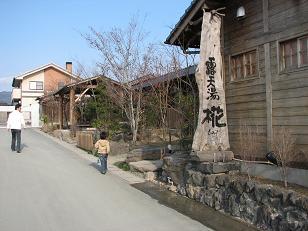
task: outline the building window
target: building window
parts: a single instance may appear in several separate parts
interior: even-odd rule
[[[65,83],[63,82],[59,82],[58,85],[58,89],[60,89],[64,87]]]
[[[252,51],[246,52],[238,55],[232,56],[231,57],[231,77],[233,81],[236,80],[247,79],[245,78],[255,77],[257,74],[257,54],[256,49]]]
[[[307,66],[308,64],[308,36],[304,36],[304,37],[297,38],[285,41],[280,43],[280,71],[284,71],[293,70],[300,67]]]
[[[30,81],[29,84],[29,89],[32,90],[43,90],[43,82],[41,81]]]
[[[300,64],[298,65],[303,66],[304,66],[308,65],[308,36],[306,36],[304,37],[299,39],[299,56]]]

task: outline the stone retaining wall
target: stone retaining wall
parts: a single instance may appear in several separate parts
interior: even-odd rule
[[[207,175],[197,171],[191,170],[187,170],[187,180],[185,190],[178,190],[183,194],[191,198],[215,209],[239,218],[257,226],[264,230],[308,230],[308,197],[299,194],[293,191],[284,189],[279,187],[260,183],[255,181],[249,181],[248,178],[237,175],[223,174],[215,174]]]

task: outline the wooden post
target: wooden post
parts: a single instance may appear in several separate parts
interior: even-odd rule
[[[270,67],[271,69],[270,54],[270,43],[266,43],[265,45],[264,43],[265,63],[265,69],[266,89],[266,103],[267,123],[267,151],[271,151],[271,147],[273,134],[272,125],[272,85],[271,78],[272,80],[271,72]]]
[[[264,43],[265,67],[266,91],[266,105],[267,121],[266,126],[267,124],[267,151],[271,151],[271,148],[273,136],[272,115],[272,83],[271,66],[270,47],[270,43],[266,43],[265,45]],[[268,9],[269,5],[268,0],[263,0],[263,19],[264,33],[267,33],[269,30],[269,18]]]
[[[51,122],[52,128],[53,130],[54,122],[53,124],[54,120],[54,104],[52,103],[50,104],[51,110]]]
[[[76,126],[75,109],[75,88],[71,88],[70,91],[70,111],[69,109],[70,113],[70,126],[72,134],[73,135],[75,134]]]
[[[265,33],[269,31],[269,14],[268,9],[269,5],[268,1],[270,0],[263,0],[263,25],[264,31]]]
[[[63,97],[64,96],[60,95],[59,102],[59,121],[60,127],[58,128],[63,129]]]
[[[204,10],[201,36],[200,51],[200,61],[196,73],[196,81],[198,86],[200,103],[199,110],[198,122],[193,142],[192,148],[201,161],[215,162],[218,161],[227,161],[232,159],[234,155],[229,149],[229,142],[227,121],[226,110],[225,93],[222,73],[223,71],[223,67],[221,49],[221,17],[217,11],[210,11]]]

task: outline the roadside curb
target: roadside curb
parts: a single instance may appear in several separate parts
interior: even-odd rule
[[[123,156],[109,156],[108,159],[108,173],[116,176],[122,179],[128,183],[131,184],[142,183],[146,181],[142,178],[137,176],[129,172],[124,171],[114,165],[115,162],[119,161],[123,161],[125,157]],[[73,152],[82,158],[92,163],[96,163],[98,158],[94,156],[86,153],[87,152],[81,149],[80,149],[73,144],[70,144],[66,142],[61,140],[41,131],[42,130],[36,129],[30,129],[52,140],[56,143],[69,150]]]

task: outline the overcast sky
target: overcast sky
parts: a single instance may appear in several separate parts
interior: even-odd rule
[[[134,15],[138,15],[144,21],[144,29],[150,33],[148,39],[155,43],[163,42],[190,4],[192,0],[120,0],[116,1],[98,0],[24,0],[0,0],[0,26],[1,30],[0,43],[0,91],[7,90],[11,91],[11,83],[13,77],[46,64],[52,62],[64,67],[66,61],[79,62],[84,65],[89,69],[93,68],[98,58],[96,52],[90,48],[86,42],[79,34],[89,32],[88,27],[92,26],[98,30],[103,31],[107,31],[112,27],[120,27],[125,28],[128,22]]]

